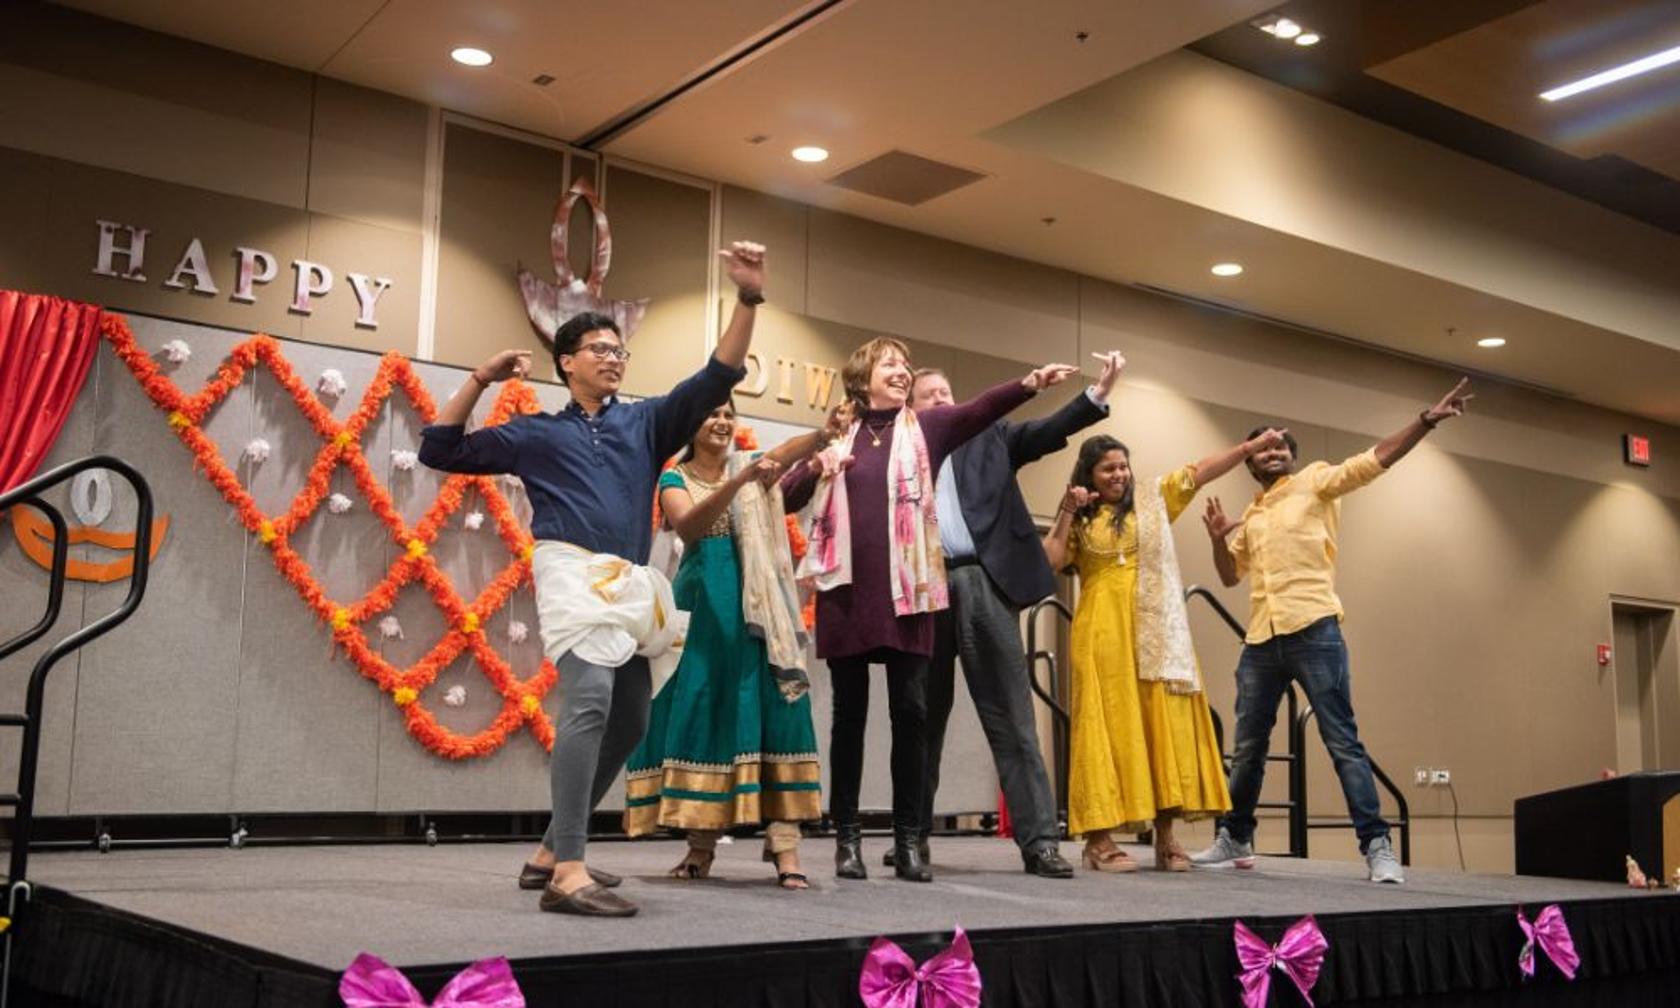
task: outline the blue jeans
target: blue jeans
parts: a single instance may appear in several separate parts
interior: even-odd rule
[[[1258,645],[1245,645],[1237,668],[1236,731],[1230,779],[1232,810],[1219,822],[1237,842],[1251,842],[1256,825],[1254,812],[1262,787],[1270,739],[1280,702],[1291,680],[1300,684],[1315,713],[1320,735],[1333,761],[1363,853],[1372,839],[1389,835],[1389,826],[1382,816],[1369,756],[1359,739],[1351,699],[1348,652],[1336,616],[1328,616],[1295,633],[1278,635]]]

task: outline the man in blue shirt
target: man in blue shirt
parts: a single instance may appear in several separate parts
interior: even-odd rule
[[[533,563],[546,653],[559,669],[561,702],[551,759],[552,821],[540,847],[519,877],[521,888],[542,889],[542,910],[597,916],[631,916],[638,908],[609,890],[622,880],[584,864],[588,818],[646,729],[652,682],[646,657],[632,653],[647,637],[619,621],[620,612],[644,601],[658,626],[665,627],[655,575],[644,567],[651,543],[650,510],[661,464],[689,442],[705,418],[742,378],[757,306],[764,301],[763,247],[739,241],[722,253],[739,301],[710,361],[668,394],[627,404],[616,397],[630,356],[616,324],[606,316],[585,312],[559,327],[552,346],[556,369],[572,400],[556,413],[520,416],[502,425],[464,434],[464,425],[480,395],[496,382],[526,375],[532,363],[530,351],[504,350],[477,367],[422,434],[420,461],[443,471],[479,474],[514,473],[522,479],[533,507],[532,528],[540,558],[564,558],[562,574],[613,572],[606,592],[602,581],[577,583],[577,589]]]

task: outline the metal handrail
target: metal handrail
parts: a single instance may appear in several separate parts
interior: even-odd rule
[[[1038,632],[1039,616],[1048,606],[1070,624],[1073,618],[1070,608],[1053,596],[1039,601],[1028,610],[1027,623],[1028,682],[1031,689],[1051,710],[1053,717],[1052,751],[1054,758],[1054,785],[1057,798],[1058,822],[1065,826],[1067,819],[1069,764],[1070,713],[1058,696],[1058,664],[1055,652],[1038,647]],[[1048,688],[1039,682],[1037,671],[1041,661],[1049,668]]]
[[[1398,812],[1395,825],[1400,835],[1400,858],[1402,865],[1409,866],[1411,849],[1409,803],[1400,789],[1367,751],[1367,758],[1374,777],[1395,801]],[[1316,715],[1310,703],[1294,721],[1293,732],[1304,740],[1307,723]],[[1338,820],[1316,823],[1308,822],[1306,829],[1351,828],[1354,823],[1350,820]],[[1300,761],[1295,769],[1302,795],[1306,793],[1306,772],[1305,761]]]
[[[46,514],[55,532],[47,614],[40,623],[0,646],[0,658],[4,658],[44,635],[56,621],[61,608],[67,564],[68,530],[61,512],[38,495],[88,469],[105,469],[121,475],[132,485],[137,498],[134,558],[129,591],[119,608],[71,633],[47,649],[35,663],[28,683],[24,715],[0,715],[0,725],[23,728],[24,734],[19,758],[17,795],[4,797],[17,809],[11,824],[12,844],[8,876],[7,918],[15,921],[20,907],[30,899],[32,891],[26,876],[32,829],[46,680],[58,661],[127,620],[140,604],[146,588],[151,551],[153,500],[148,483],[138,471],[113,456],[97,455],[70,462],[0,494],[0,512],[17,505],[32,506]],[[4,963],[0,968],[0,1005],[9,995],[11,943],[15,928],[6,929]]]
[[[1292,683],[1284,693],[1287,704],[1286,751],[1280,754],[1268,754],[1267,761],[1288,763],[1288,798],[1281,802],[1259,802],[1256,808],[1282,808],[1288,813],[1288,845],[1287,856],[1305,858],[1307,854],[1307,828],[1308,820],[1304,776],[1298,771],[1304,762],[1304,736],[1298,732],[1299,697]],[[1241,641],[1246,638],[1246,630],[1225,605],[1207,588],[1193,584],[1184,591],[1186,602],[1194,598],[1201,598]],[[1225,752],[1223,723],[1218,713],[1210,708],[1216,737],[1229,776],[1232,754]]]

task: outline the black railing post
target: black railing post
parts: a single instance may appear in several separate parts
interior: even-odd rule
[[[1053,717],[1052,744],[1058,821],[1065,826],[1067,818],[1069,771],[1069,736],[1071,724],[1069,711],[1059,696],[1059,667],[1055,653],[1038,646],[1038,624],[1040,615],[1048,606],[1071,624],[1072,612],[1056,597],[1048,597],[1033,605],[1027,613],[1027,668],[1030,688],[1051,710]],[[1048,686],[1041,685],[1038,679],[1038,668],[1042,661],[1050,671]]]

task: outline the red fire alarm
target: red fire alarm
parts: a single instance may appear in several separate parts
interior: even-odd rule
[[[1606,643],[1601,643],[1596,646],[1596,656],[1597,664],[1602,667],[1606,667],[1610,665],[1612,660],[1612,649],[1610,644]]]
[[[1638,466],[1649,466],[1651,462],[1650,443],[1647,437],[1631,434],[1624,434],[1624,454],[1625,460],[1628,464]]]

